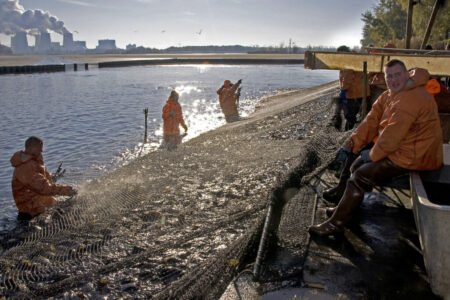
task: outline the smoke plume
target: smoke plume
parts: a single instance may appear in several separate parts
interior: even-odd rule
[[[64,25],[64,23],[48,12],[37,9],[35,10],[25,10],[23,6],[19,4],[19,0],[0,0],[0,32],[8,35],[12,35],[18,32],[23,31],[27,32],[31,34],[39,32],[47,32],[50,30],[62,34],[69,32]]]

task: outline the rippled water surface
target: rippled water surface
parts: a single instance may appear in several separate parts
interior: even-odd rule
[[[300,65],[224,66],[187,65],[183,66],[159,66],[100,69],[78,72],[0,76],[0,133],[0,230],[5,230],[17,215],[11,192],[10,183],[13,171],[9,159],[15,151],[22,149],[27,137],[33,135],[41,137],[45,141],[44,158],[50,172],[55,170],[59,162],[63,161],[67,170],[62,182],[77,185],[99,176],[141,155],[158,148],[162,138],[162,127],[161,110],[171,90],[175,88],[180,94],[180,101],[189,132],[184,141],[226,123],[220,113],[216,91],[222,84],[224,79],[229,79],[233,82],[243,78],[240,114],[245,116],[252,112],[260,97],[273,93],[280,89],[292,89],[310,87],[337,79],[337,71],[316,71],[306,70]],[[149,144],[143,145],[144,129],[144,114],[142,110],[149,107]]]

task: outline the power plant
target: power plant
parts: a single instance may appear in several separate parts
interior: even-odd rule
[[[99,40],[96,49],[87,49],[86,45],[86,41],[73,41],[73,34],[69,32],[63,33],[63,43],[61,46],[59,42],[52,42],[51,37],[49,32],[42,32],[38,35],[34,35],[35,42],[35,46],[29,46],[26,31],[20,31],[11,37],[11,48],[14,54],[19,54],[23,55],[30,54],[73,54],[96,53],[104,53],[109,51],[113,51],[117,49],[115,40],[111,39],[107,39]]]

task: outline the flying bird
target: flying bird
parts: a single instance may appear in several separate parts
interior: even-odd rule
[[[161,33],[165,33],[165,30],[162,30]]]
[[[199,32],[195,32],[199,35],[201,35],[202,31],[202,30],[201,28]]]

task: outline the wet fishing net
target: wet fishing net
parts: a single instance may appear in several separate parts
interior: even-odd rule
[[[307,203],[305,208],[293,201],[302,189],[301,180],[331,162],[335,151],[342,141],[343,135],[327,127],[331,110],[328,93],[319,94],[315,100],[284,110],[267,112],[262,109],[250,119],[231,124],[200,136],[182,145],[173,151],[155,151],[109,174],[79,187],[79,194],[75,197],[61,202],[45,213],[1,236],[0,269],[0,294],[11,299],[38,298],[105,297],[196,299],[217,299],[235,275],[249,266],[254,260],[268,204],[275,196],[284,214],[294,214],[281,224],[278,236],[282,242],[293,246],[305,237],[295,235],[299,220],[294,211],[286,212],[286,207],[304,211],[305,218],[312,218],[307,213],[311,203]]]

